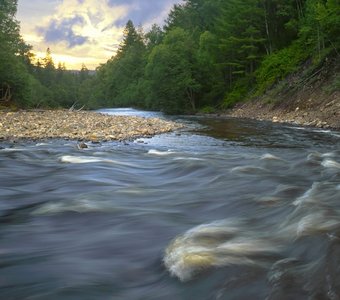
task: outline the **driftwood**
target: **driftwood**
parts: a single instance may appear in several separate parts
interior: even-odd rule
[[[6,83],[4,83],[1,85],[0,92],[0,102],[9,102],[11,99],[12,98],[11,89],[10,85]]]
[[[75,112],[80,112],[85,106],[84,104],[81,108],[77,109],[75,107],[77,103],[76,101],[74,104],[73,102],[73,104],[69,109],[70,112],[77,111]]]

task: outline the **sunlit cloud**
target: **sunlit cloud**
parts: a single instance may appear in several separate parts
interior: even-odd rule
[[[117,50],[122,37],[124,27],[128,19],[132,20],[136,26],[141,25],[147,29],[154,23],[160,23],[164,20],[172,5],[181,1],[179,0],[104,0],[100,1],[92,0],[20,0],[18,10],[18,18],[21,22],[22,34],[25,41],[32,45],[37,58],[44,57],[48,46],[51,50],[53,58],[56,64],[60,62],[65,62],[68,69],[79,69],[84,62],[89,69],[93,69],[113,56]]]
[[[77,25],[82,26],[85,24],[83,16],[73,16],[75,17],[63,19],[59,21],[55,20],[52,20],[47,28],[41,27],[37,27],[37,31],[43,35],[46,42],[51,43],[66,41],[68,44],[68,48],[72,48],[78,45],[82,45],[88,40],[86,36],[79,35],[74,32],[74,29]]]

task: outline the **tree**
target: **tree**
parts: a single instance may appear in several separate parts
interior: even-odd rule
[[[137,43],[142,43],[142,36],[139,35],[132,21],[128,20],[123,33],[123,38],[122,42],[121,42],[116,55],[116,59],[123,55],[132,47]]]
[[[82,65],[79,76],[80,78],[80,82],[82,82],[87,79],[88,79],[89,73],[89,71],[84,63],[82,63]]]
[[[43,68],[41,73],[41,77],[39,79],[42,83],[43,85],[47,87],[51,87],[54,83],[56,79],[57,74],[53,60],[51,50],[50,48],[47,48],[45,57],[44,57],[42,61],[44,62],[42,64]]]
[[[123,37],[116,55],[98,68],[96,75],[83,81],[85,91],[91,91],[91,105],[126,106],[130,105],[162,110],[169,113],[191,112],[203,106],[228,106],[247,97],[253,91],[261,92],[296,69],[307,58],[323,57],[326,53],[333,52],[339,55],[340,33],[339,0],[184,0],[179,4],[174,5],[168,16],[162,29],[154,24],[150,31],[144,35],[141,29],[136,31],[132,21],[128,21],[125,27]]]
[[[320,57],[325,48],[329,47],[335,50],[339,56],[340,40],[340,8],[339,1],[335,0],[322,1],[320,0],[306,0],[306,13],[300,31],[300,36],[310,49]]]
[[[162,109],[167,113],[172,114],[190,110],[195,112],[196,106],[196,94],[200,87],[194,77],[193,68],[194,62],[192,42],[188,33],[180,28],[173,28],[165,37],[163,43],[155,47],[149,57],[148,63],[146,67],[146,74],[149,85],[149,104],[154,108]]]
[[[0,88],[2,92],[6,89],[8,95],[9,91],[11,96],[4,99],[7,100],[13,100],[20,104],[31,102],[31,87],[32,79],[28,72],[25,58],[27,58],[31,47],[25,44],[22,39],[19,32],[19,23],[15,18],[17,7],[17,1],[13,0],[2,0],[0,3],[0,80]]]
[[[152,48],[158,45],[162,42],[164,36],[164,32],[162,30],[157,24],[153,24],[150,31],[145,35],[146,43],[146,45],[149,51],[153,49]]]
[[[11,52],[15,54],[19,53],[20,45],[22,41],[19,31],[20,30],[18,21],[15,18],[16,13],[17,9],[17,0],[2,0],[0,3],[0,35],[2,44],[6,44],[7,47],[12,50]]]
[[[141,82],[144,74],[146,49],[143,40],[142,31],[137,32],[132,22],[133,21],[128,21],[125,28],[123,39],[117,52],[116,56],[112,57],[106,64],[99,68],[100,77],[102,78],[105,88],[105,93],[108,103],[113,106],[130,105],[134,105],[138,106],[142,105],[143,98],[141,87]]]

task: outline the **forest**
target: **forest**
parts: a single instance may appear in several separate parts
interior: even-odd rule
[[[262,94],[268,89],[290,74],[296,72],[304,62],[310,61],[312,67],[323,62],[328,57],[340,56],[340,0],[185,0],[181,3],[173,6],[162,27],[155,24],[146,33],[142,27],[135,27],[132,19],[127,22],[119,48],[106,63],[98,66],[95,72],[89,72],[85,61],[80,71],[67,70],[64,64],[55,65],[51,56],[52,49],[47,48],[45,59],[36,61],[32,52],[32,47],[25,42],[20,34],[20,25],[16,18],[17,0],[0,0],[0,107],[35,108],[76,108],[93,109],[103,107],[133,107],[152,110],[159,110],[169,114],[204,112],[210,112],[231,107],[236,103]]]

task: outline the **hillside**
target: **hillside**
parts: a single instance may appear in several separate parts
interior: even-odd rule
[[[312,67],[310,61],[306,62],[299,70],[277,84],[260,97],[253,98],[246,102],[239,103],[231,110],[230,115],[236,117],[241,117],[268,120],[275,122],[284,122],[327,128],[335,128],[340,129],[340,58],[337,54],[335,57],[327,57],[321,61],[318,65]]]

